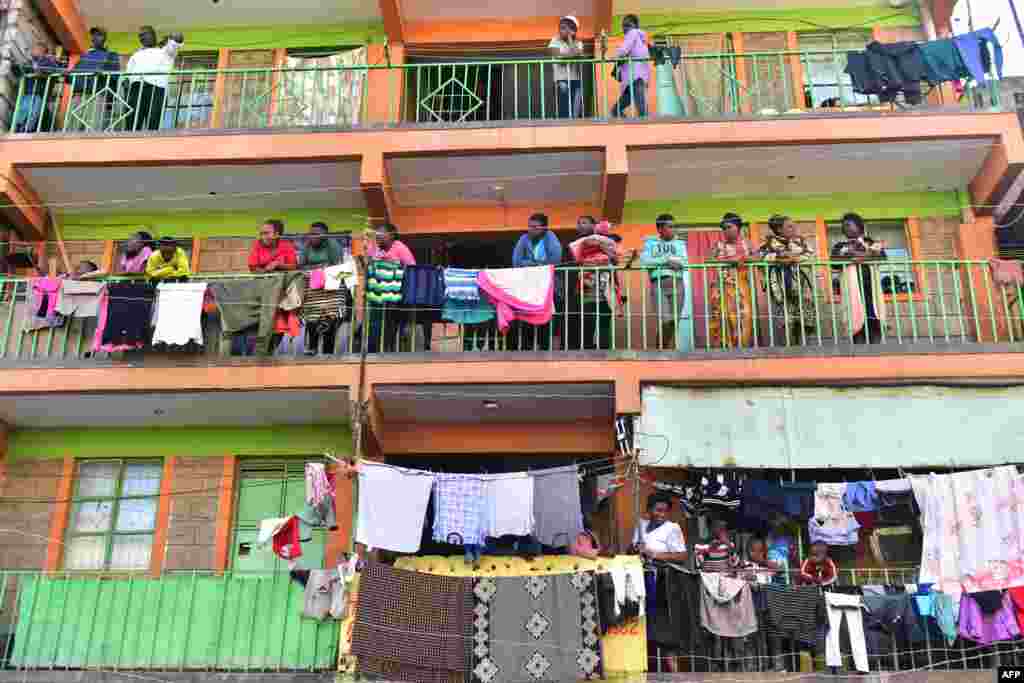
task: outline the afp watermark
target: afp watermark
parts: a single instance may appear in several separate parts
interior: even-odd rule
[[[1024,683],[1024,667],[1016,666],[999,666],[997,669],[997,682],[1008,681],[1022,683]]]

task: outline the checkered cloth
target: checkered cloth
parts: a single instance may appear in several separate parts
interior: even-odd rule
[[[433,539],[438,542],[449,542],[450,534],[457,534],[463,544],[483,545],[484,541],[485,526],[484,521],[486,505],[484,480],[478,476],[457,474],[439,474],[435,481],[435,520],[433,532]]]
[[[351,653],[358,658],[360,673],[387,677],[387,680],[408,681],[415,683],[451,683],[468,674],[472,662],[473,612],[473,579],[424,574],[394,569],[386,565],[373,563],[366,568],[360,580],[358,606],[352,637]]]

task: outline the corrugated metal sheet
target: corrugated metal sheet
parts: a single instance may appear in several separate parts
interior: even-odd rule
[[[837,388],[759,387],[728,389],[651,386],[643,388],[640,444],[644,449],[641,461],[646,465],[673,467],[814,468],[982,466],[1024,461],[1024,388],[866,387]]]

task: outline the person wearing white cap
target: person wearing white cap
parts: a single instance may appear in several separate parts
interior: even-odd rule
[[[553,68],[553,77],[557,90],[557,118],[579,118],[583,116],[583,96],[581,70],[581,65],[577,63],[554,63]],[[575,16],[568,15],[561,18],[559,24],[559,34],[553,38],[548,45],[549,51],[554,58],[565,60],[578,59],[583,56],[583,44],[576,38],[579,28],[579,22]]]

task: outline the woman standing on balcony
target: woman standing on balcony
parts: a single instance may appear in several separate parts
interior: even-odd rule
[[[753,247],[742,235],[742,218],[734,213],[727,213],[722,217],[721,225],[723,240],[714,244],[708,260],[721,262],[716,269],[707,271],[705,277],[710,281],[708,286],[709,328],[709,347],[714,348],[746,348],[752,346],[753,332],[753,313],[750,271],[745,263],[756,255]]]
[[[626,109],[633,105],[638,118],[645,118],[647,114],[646,92],[651,73],[650,56],[646,33],[639,28],[639,18],[634,14],[628,14],[623,19],[622,26],[625,37],[623,45],[617,50],[616,58],[620,60],[613,73],[621,85],[621,93],[619,101],[611,109],[611,117],[622,117]]]
[[[872,266],[865,264],[865,259],[886,259],[885,242],[874,240],[866,235],[864,219],[857,214],[849,213],[841,217],[842,229],[846,239],[835,244],[831,251],[832,260],[849,261],[848,265],[837,265],[832,268],[842,273],[840,279],[843,308],[848,317],[849,332],[855,344],[877,343],[881,340],[882,328],[886,315],[884,299],[877,280],[872,273]]]
[[[551,66],[557,90],[557,118],[581,118],[583,114],[583,96],[581,70],[580,64],[556,63]],[[560,19],[558,35],[553,38],[548,45],[549,52],[556,59],[564,60],[579,59],[583,54],[583,43],[576,38],[579,27],[576,17],[569,15]]]
[[[136,274],[140,275],[144,273],[149,259],[153,252],[152,247],[154,243],[152,235],[145,231],[138,231],[128,240],[123,243],[121,255],[117,263],[116,274]],[[98,269],[80,275],[78,279],[96,279],[110,275],[109,269]]]
[[[815,328],[815,305],[813,284],[808,270],[798,264],[813,259],[814,254],[804,238],[797,234],[796,226],[788,216],[774,215],[768,222],[772,232],[760,248],[760,257],[779,265],[768,270],[766,286],[773,309],[776,339],[785,344],[800,344],[805,340],[804,334],[812,334]]]

